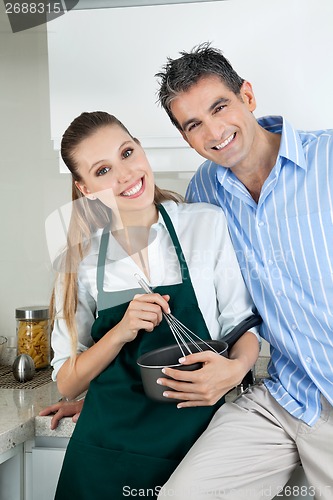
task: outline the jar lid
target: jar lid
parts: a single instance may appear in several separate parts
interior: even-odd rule
[[[48,319],[49,317],[49,307],[47,306],[28,306],[26,307],[20,307],[16,309],[16,319],[26,319],[24,320],[31,319],[37,320],[40,319]]]

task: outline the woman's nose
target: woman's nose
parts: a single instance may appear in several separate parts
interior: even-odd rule
[[[128,168],[129,167],[122,166],[119,170],[117,174],[117,179],[120,184],[128,182],[131,179],[132,175],[132,169]]]

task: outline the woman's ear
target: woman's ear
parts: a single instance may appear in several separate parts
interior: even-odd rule
[[[84,196],[91,200],[96,200],[96,196],[88,190],[86,186],[85,185],[80,183],[77,181],[75,181],[75,185],[81,192]]]

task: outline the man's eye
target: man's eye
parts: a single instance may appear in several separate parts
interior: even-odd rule
[[[123,152],[123,158],[127,158],[133,153],[133,149],[131,148],[127,149]]]
[[[190,125],[189,124],[188,131],[189,132],[191,131],[198,126],[198,123],[194,123]]]
[[[218,113],[220,111],[224,109],[225,105],[221,105],[219,106],[214,109],[214,113]]]
[[[96,175],[98,176],[102,176],[106,174],[110,169],[110,167],[107,167],[105,166],[101,168],[97,171]]]

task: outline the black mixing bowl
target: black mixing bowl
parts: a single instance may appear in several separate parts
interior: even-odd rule
[[[163,402],[174,402],[175,400],[164,397],[163,392],[171,388],[157,384],[157,378],[169,378],[161,372],[162,368],[167,367],[187,371],[192,371],[201,368],[202,363],[197,363],[189,365],[183,365],[179,363],[178,359],[184,355],[177,344],[151,351],[141,356],[136,362],[140,367],[142,380],[145,392],[147,396],[156,401]],[[228,345],[226,342],[215,340],[210,340],[203,342],[196,342],[202,350],[209,350],[211,347],[221,355],[227,356]],[[192,353],[200,352],[191,342],[188,345]],[[187,349],[183,347],[184,352],[187,353]]]
[[[176,344],[148,352],[142,355],[136,362],[140,367],[141,375],[144,389],[147,396],[152,399],[159,402],[175,402],[178,400],[164,397],[163,392],[171,388],[157,384],[157,378],[170,378],[163,374],[161,370],[166,367],[182,370],[189,371],[200,369],[203,364],[197,363],[189,365],[183,365],[178,362],[179,358],[183,356],[179,346]],[[247,331],[251,328],[258,325],[262,322],[261,317],[257,315],[253,315],[244,320],[221,340],[209,340],[196,343],[201,346],[201,350],[207,350],[211,347],[221,355],[228,358],[228,351],[237,340]],[[198,352],[193,343],[189,343],[190,351],[193,353]],[[184,353],[188,351],[183,347]]]

